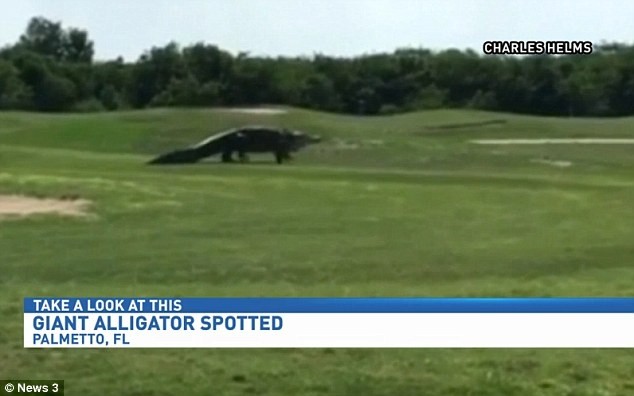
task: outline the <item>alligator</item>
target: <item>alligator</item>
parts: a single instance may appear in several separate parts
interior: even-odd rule
[[[234,162],[233,154],[237,152],[240,162],[248,161],[248,153],[261,153],[270,152],[275,155],[276,162],[280,164],[291,159],[291,154],[310,144],[321,142],[320,136],[312,136],[299,131],[259,126],[247,126],[227,130],[216,134],[194,145],[158,156],[148,163],[153,164],[179,164],[194,163],[211,156],[221,154],[221,162]]]

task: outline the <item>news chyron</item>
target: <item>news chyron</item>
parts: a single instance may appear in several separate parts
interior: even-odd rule
[[[587,55],[593,53],[593,44],[589,41],[487,41],[483,43],[482,49],[485,55]]]

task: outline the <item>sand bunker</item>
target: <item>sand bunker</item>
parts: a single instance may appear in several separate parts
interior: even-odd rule
[[[288,112],[284,109],[270,108],[232,108],[226,110],[232,112],[251,114],[264,115],[273,115],[284,114]]]
[[[531,145],[554,144],[634,144],[634,139],[620,138],[563,138],[559,139],[493,139],[471,140],[472,143],[488,145]]]
[[[39,214],[55,214],[69,216],[83,216],[87,215],[86,211],[89,201],[84,200],[73,197],[68,197],[60,199],[46,198],[38,198],[15,195],[0,195],[0,219],[11,217],[22,217]]]

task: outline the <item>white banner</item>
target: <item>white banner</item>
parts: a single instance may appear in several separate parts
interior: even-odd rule
[[[587,347],[634,348],[634,313],[269,313],[118,313],[114,314],[90,313],[26,313],[24,315],[24,347],[29,348],[325,348],[455,348],[539,348],[546,347],[583,348]]]

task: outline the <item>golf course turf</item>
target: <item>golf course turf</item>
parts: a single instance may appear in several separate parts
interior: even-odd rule
[[[606,119],[547,118],[461,110],[439,110],[380,117],[352,117],[289,108],[284,111],[229,111],[222,109],[160,109],[114,113],[52,115],[15,112],[0,113],[0,195],[55,199],[72,197],[90,202],[83,217],[52,214],[0,218],[0,371],[4,378],[64,379],[67,394],[112,396],[207,395],[425,395],[486,396],[531,395],[601,396],[634,394],[634,355],[628,350],[331,349],[171,350],[23,349],[22,299],[27,296],[634,296],[634,145],[607,144],[478,145],[472,139],[634,139],[634,118]],[[195,143],[218,131],[249,124],[286,127],[320,135],[324,141],[299,152],[290,164],[276,165],[273,155],[252,155],[248,164],[221,164],[218,157],[195,165],[152,167],[144,164],[157,154]]]

